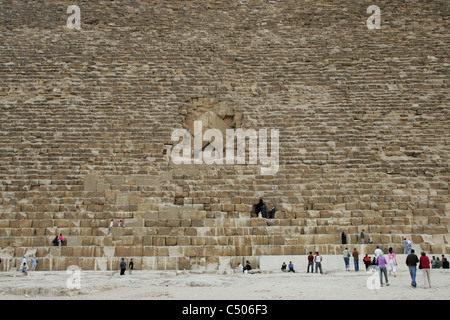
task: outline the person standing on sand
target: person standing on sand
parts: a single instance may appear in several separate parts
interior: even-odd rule
[[[350,254],[348,250],[348,248],[345,248],[344,252],[343,250],[343,257],[345,264],[345,269],[346,271],[350,271],[349,268],[349,262]]]
[[[383,285],[383,273],[386,281],[386,286],[389,286],[387,272],[387,263],[385,258],[383,255],[383,253],[381,253],[378,257],[377,259],[378,267],[380,274],[380,283],[382,287]]]
[[[132,258],[131,257],[129,264],[129,272],[130,276],[132,273],[133,268],[134,270],[134,263]]]
[[[354,250],[352,254],[353,255],[355,270],[356,272],[359,271],[359,253],[355,247]]]
[[[412,249],[410,254],[407,256],[406,263],[407,267],[408,265],[410,275],[411,277],[411,285],[414,289],[417,286],[416,281],[417,263],[420,262],[416,254],[415,256],[415,251]]]
[[[367,253],[363,259],[364,264],[365,264],[366,270],[366,272],[371,264],[371,259],[368,255]]]
[[[404,249],[403,254],[407,254],[408,252],[408,243],[406,238],[404,238],[402,242],[403,246]]]
[[[388,259],[389,274],[390,276],[392,271],[394,273],[394,277],[396,277],[396,268],[397,262],[395,253],[393,253],[393,251],[392,247],[389,248]]]
[[[423,270],[422,271],[422,275],[424,280],[424,288],[431,288],[430,274],[430,270],[431,270],[429,258],[426,256],[425,252],[421,252],[421,256],[419,260],[419,269]]]
[[[307,273],[309,273],[309,270],[311,266],[311,273],[315,272],[314,271],[314,255],[313,257],[312,252],[309,252],[308,258],[308,262]]]
[[[121,272],[120,270],[120,275],[125,275],[126,265],[126,261],[125,263],[124,258],[121,258],[120,266]]]
[[[314,258],[315,260],[315,264],[316,274],[318,271],[318,269],[320,269],[320,273],[323,274],[322,269],[322,257],[320,256],[318,251],[316,251],[316,254]]]

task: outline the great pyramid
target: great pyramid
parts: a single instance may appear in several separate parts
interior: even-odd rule
[[[275,255],[302,255],[314,249],[324,254],[341,254],[341,233],[346,232],[348,244],[372,252],[375,245],[401,252],[403,237],[429,253],[450,253],[449,224],[450,220],[449,173],[450,130],[449,115],[449,4],[448,0],[426,1],[237,0],[217,1],[24,1],[2,0],[0,7],[0,254],[3,270],[16,268],[24,255],[39,257],[38,270],[64,270],[75,264],[86,270],[117,270],[120,257],[134,258],[136,268],[157,270],[186,269],[212,270],[250,260],[257,266],[259,257]],[[227,133],[240,131],[256,133],[257,140],[247,139],[243,161],[205,163],[214,140],[205,138],[207,132],[220,132],[224,140],[219,155],[225,150]],[[174,163],[175,130],[187,133],[186,138],[200,137],[200,162]],[[264,175],[260,140],[265,129],[267,133],[267,154],[274,150],[272,132],[278,132],[277,171]],[[257,217],[253,210],[261,198],[269,213],[275,207],[275,218]],[[52,244],[53,238],[61,233],[66,241],[59,247]],[[366,243],[360,246],[360,233],[365,229]],[[251,162],[251,154],[257,154],[256,162]],[[375,4],[379,11],[367,9]]]

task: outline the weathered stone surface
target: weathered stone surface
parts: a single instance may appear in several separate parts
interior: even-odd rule
[[[303,254],[317,250],[327,254],[341,254],[340,234],[345,231],[352,246],[360,243],[359,235],[362,229],[378,244],[400,251],[403,236],[413,240],[414,244],[432,253],[449,253],[450,195],[448,104],[448,32],[445,18],[449,6],[442,1],[424,2],[416,0],[381,2],[381,30],[367,29],[367,3],[355,0],[343,1],[188,1],[109,2],[107,6],[93,1],[81,1],[81,31],[66,28],[65,4],[57,0],[36,3],[7,1],[0,7],[0,112],[0,256],[8,261],[4,268],[14,268],[22,255],[32,251],[41,259],[40,270],[66,269],[70,264],[93,270],[116,269],[122,255],[136,260],[136,267],[144,269],[218,269],[249,259],[256,264],[258,256]],[[173,164],[171,157],[173,129],[190,128],[194,121],[201,120],[205,129],[279,129],[279,171],[274,176],[261,176],[259,164]],[[276,219],[250,218],[253,207],[261,199],[277,209]],[[66,247],[55,248],[50,241],[61,232],[68,241]],[[117,229],[118,220],[124,221],[124,228]],[[110,219],[117,224],[109,231]]]

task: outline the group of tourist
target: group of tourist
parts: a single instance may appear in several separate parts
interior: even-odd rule
[[[125,258],[121,258],[120,267],[120,275],[125,275],[125,272],[127,268],[127,265],[125,261]],[[128,265],[129,274],[131,275],[134,268],[134,263],[132,257]]]
[[[109,226],[109,232],[111,232],[111,231],[114,226],[114,219],[111,219]],[[119,220],[118,225],[117,223],[117,227],[122,228],[120,227],[124,227],[122,220]]]
[[[310,251],[308,257],[307,256],[308,262],[307,273],[314,273],[314,269],[316,270],[315,272],[318,273],[319,269],[321,274],[323,274],[322,267],[322,263],[323,259],[321,255],[320,255],[318,251],[315,252],[315,255],[313,255],[312,251]],[[294,265],[293,264],[291,260],[287,266],[285,262],[283,262],[281,267],[281,271],[286,272],[291,272],[295,273]]]
[[[269,213],[266,205],[261,198],[258,204],[253,205],[253,209],[252,216],[262,218],[268,218],[272,219],[275,218],[275,211],[277,210],[273,206]]]
[[[439,268],[439,258],[432,257],[431,263],[425,252],[421,252],[421,256],[419,259],[416,255],[414,249],[410,249],[405,262],[408,268],[411,279],[411,286],[415,289],[417,286],[416,280],[417,268],[417,264],[419,264],[419,268],[422,272],[425,288],[431,288],[430,275],[430,269],[435,268]],[[380,274],[380,283],[383,287],[383,278],[384,278],[386,286],[389,286],[388,277],[388,272],[396,277],[396,266],[398,265],[397,258],[392,248],[390,248],[386,258],[378,245],[374,252],[374,258],[372,259],[366,254],[363,260],[367,271],[372,265]],[[347,247],[344,249],[343,254],[345,266],[345,270],[350,271],[349,264],[350,254]],[[355,248],[352,254],[355,265],[355,271],[359,270],[358,266],[359,254],[356,248]],[[446,262],[440,266],[447,269],[449,268],[449,263],[443,254],[441,259]]]
[[[52,242],[54,246],[57,246],[62,247],[60,246],[64,243],[64,239],[61,233],[60,232],[59,236],[57,235]]]
[[[29,276],[28,271],[28,267],[27,260],[26,256],[23,256],[20,272],[25,274],[25,276]],[[32,266],[30,270],[31,271],[35,271],[37,266],[37,259],[36,257],[32,257]]]
[[[245,268],[240,262],[236,268],[237,271],[241,273],[245,273],[246,274],[252,270],[252,268],[251,264],[247,259],[246,263]]]

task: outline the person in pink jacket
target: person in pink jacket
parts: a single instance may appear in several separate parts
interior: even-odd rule
[[[387,258],[389,270],[389,274],[390,276],[392,271],[394,275],[395,278],[396,276],[396,270],[397,262],[395,253],[394,253],[392,248],[389,248],[388,259]]]
[[[58,238],[59,247],[61,247],[61,246],[64,241],[61,232]]]

